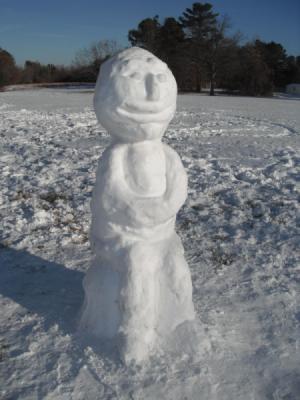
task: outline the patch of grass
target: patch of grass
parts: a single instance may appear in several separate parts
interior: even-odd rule
[[[0,344],[0,362],[3,362],[7,356],[7,350],[9,346],[6,343],[2,342]]]
[[[69,200],[69,196],[63,193],[58,193],[56,192],[52,191],[50,192],[42,193],[40,196],[41,199],[51,204],[55,203],[58,200]]]
[[[236,256],[233,254],[222,249],[218,248],[213,248],[211,251],[212,255],[211,256],[211,260],[215,267],[216,271],[220,270],[225,266],[230,266],[235,260]]]

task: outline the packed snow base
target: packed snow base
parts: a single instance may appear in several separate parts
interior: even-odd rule
[[[183,242],[186,257],[192,273],[194,302],[199,323],[197,330],[196,350],[181,331],[169,346],[177,351],[157,356],[141,367],[123,367],[113,345],[102,343],[86,344],[75,333],[78,311],[83,300],[82,279],[89,266],[91,256],[88,233],[91,217],[89,208],[99,155],[108,146],[110,139],[97,123],[92,107],[92,94],[85,91],[37,90],[0,94],[1,240],[0,258],[1,272],[0,279],[1,307],[0,320],[1,338],[0,389],[2,399],[157,399],[252,400],[283,399],[296,400],[300,394],[299,357],[299,147],[300,117],[298,100],[260,99],[183,95],[178,97],[178,110],[163,139],[180,154],[189,177],[189,192],[187,201],[178,214],[176,228]]]
[[[184,251],[180,239],[174,231],[176,215],[187,197],[187,176],[178,154],[166,144],[162,144],[161,139],[176,110],[177,88],[175,78],[165,63],[144,49],[133,47],[119,53],[105,62],[101,67],[97,81],[94,99],[95,110],[98,120],[113,138],[113,143],[106,150],[99,161],[91,204],[92,222],[90,238],[95,257],[84,279],[85,298],[80,321],[80,329],[84,335],[91,335],[99,339],[116,339],[122,359],[128,364],[132,362],[141,363],[148,359],[151,353],[156,353],[178,326],[195,319],[190,271],[184,258]]]

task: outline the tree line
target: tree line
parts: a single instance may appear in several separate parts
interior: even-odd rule
[[[52,83],[60,83],[58,82],[72,83],[81,82],[92,83],[96,81],[100,66],[107,58],[122,49],[114,40],[102,40],[92,43],[89,47],[79,50],[76,54],[71,66],[67,66],[50,64],[42,64],[38,61],[26,60],[23,67],[17,66],[14,57],[6,50],[0,48],[0,88],[4,86],[16,84],[29,84]]]
[[[139,23],[137,28],[129,31],[128,37],[131,44],[148,49],[168,64],[176,78],[179,90],[200,92],[204,88],[209,88],[210,94],[214,95],[216,86],[229,91],[250,95],[269,95],[275,90],[283,90],[288,83],[300,83],[300,57],[288,56],[282,44],[271,42],[267,43],[257,39],[241,46],[241,34],[229,35],[230,21],[228,17],[220,17],[218,13],[214,12],[212,4],[206,3],[194,3],[191,8],[187,8],[179,18],[168,17],[161,23],[158,16],[145,19]]]
[[[229,35],[230,21],[228,17],[221,16],[215,11],[210,3],[197,3],[185,10],[179,18],[169,17],[162,21],[156,16],[142,20],[135,29],[131,29],[128,33],[128,39],[131,45],[146,48],[168,64],[176,79],[180,91],[201,92],[204,88],[209,89],[210,95],[214,95],[217,87],[229,92],[250,95],[271,95],[274,90],[283,90],[288,83],[300,83],[300,56],[288,56],[286,51],[280,43],[267,42],[257,39],[241,45],[241,34]],[[0,87],[11,84],[20,83],[71,82],[95,82],[100,65],[109,57],[122,49],[115,41],[102,40],[92,44],[88,47],[78,51],[71,66],[59,66],[51,64],[44,65],[36,61],[27,60],[22,68],[17,66],[13,57],[8,51],[0,48]]]

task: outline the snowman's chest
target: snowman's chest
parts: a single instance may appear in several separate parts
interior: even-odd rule
[[[160,196],[166,191],[166,173],[165,156],[162,145],[161,143],[143,142],[141,143],[133,144],[128,149],[125,159],[125,177],[130,187],[139,195],[148,197],[155,196]]]

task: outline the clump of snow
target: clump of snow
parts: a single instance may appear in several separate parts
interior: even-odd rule
[[[104,63],[101,68],[96,87],[94,104],[98,120],[114,138],[114,142],[104,153],[99,162],[91,206],[92,212],[91,243],[96,256],[84,280],[85,299],[80,324],[80,329],[100,339],[117,339],[122,358],[128,363],[132,361],[139,362],[146,360],[179,325],[194,318],[190,272],[184,258],[184,251],[180,239],[174,231],[176,214],[187,197],[187,177],[178,155],[167,145],[161,143],[161,138],[175,112],[177,92],[175,79],[166,65],[147,51],[139,48],[131,48],[118,54]]]
[[[97,123],[92,107],[92,93],[59,89],[0,93],[0,212],[1,216],[0,281],[0,396],[4,399],[56,399],[141,399],[204,400],[297,399],[299,394],[299,323],[299,223],[300,125],[299,100],[187,95],[178,95],[178,109],[164,137],[164,142],[172,146],[180,155],[188,175],[188,199],[178,214],[176,228],[183,243],[193,282],[193,300],[200,323],[177,329],[164,353],[158,354],[141,367],[124,368],[112,343],[103,342],[85,343],[75,333],[78,311],[83,299],[82,280],[90,265],[91,253],[88,236],[91,217],[90,204],[99,155],[109,144],[110,138]],[[47,213],[46,224],[36,224],[40,209]],[[184,337],[195,334],[194,342],[185,342]]]

